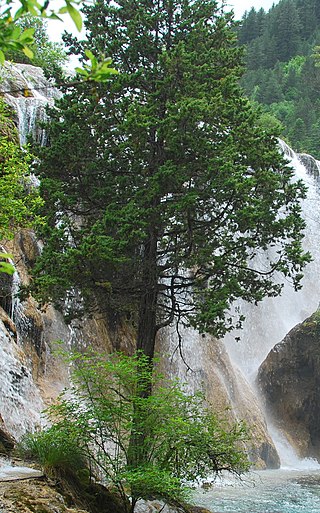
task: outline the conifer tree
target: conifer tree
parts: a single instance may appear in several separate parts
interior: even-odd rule
[[[273,32],[276,39],[276,45],[277,59],[281,61],[286,61],[298,53],[299,47],[301,40],[301,23],[295,0],[283,0],[281,4],[274,11],[275,14],[273,20]]]
[[[35,286],[45,299],[60,301],[73,286],[79,287],[84,298],[96,296],[100,309],[111,308],[132,315],[136,322],[137,346],[149,357],[153,356],[156,335],[160,328],[174,321],[187,323],[219,337],[238,323],[229,313],[232,303],[239,298],[254,302],[280,293],[281,287],[271,279],[279,271],[298,288],[302,269],[308,259],[301,247],[303,224],[300,214],[299,199],[305,195],[301,182],[291,182],[292,173],[278,152],[276,135],[260,129],[256,114],[237,83],[242,73],[242,52],[236,44],[232,15],[223,11],[215,0],[123,0],[117,3],[100,0],[85,9],[88,42],[71,45],[76,52],[88,47],[96,54],[112,55],[119,74],[107,85],[82,84],[69,91],[53,111],[49,134],[50,146],[40,151],[40,175],[48,218],[45,250],[35,270]],[[273,247],[273,256],[266,256],[268,246]]]

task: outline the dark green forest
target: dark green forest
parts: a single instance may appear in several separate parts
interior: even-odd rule
[[[319,51],[320,39],[320,2],[316,0],[282,0],[267,12],[262,9],[257,11],[253,8],[243,16],[238,31],[239,43],[246,46],[246,58],[247,70],[241,81],[246,93],[252,100],[262,105],[263,112],[270,114],[279,120],[283,126],[283,137],[296,151],[309,153],[320,159],[320,99],[319,95],[320,85]],[[272,123],[272,118],[267,116],[268,121]]]

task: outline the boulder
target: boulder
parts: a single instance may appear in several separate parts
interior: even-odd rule
[[[278,426],[287,437],[289,441],[294,447],[300,457],[309,457],[316,458],[320,463],[320,315],[319,310],[310,317],[292,329],[281,342],[274,347],[260,367],[258,375],[258,385],[264,397],[267,410],[275,420]]]

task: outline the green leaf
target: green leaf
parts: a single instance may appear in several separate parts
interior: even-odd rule
[[[9,253],[0,253],[0,258],[9,259],[13,259],[13,255]]]
[[[66,14],[68,11],[67,6],[63,6],[63,7],[59,9],[58,13],[61,14]]]
[[[54,12],[47,16],[47,18],[51,20],[56,20],[62,22],[63,22],[63,18],[62,18],[55,13]]]
[[[34,57],[34,53],[33,52],[29,47],[25,46],[22,50],[25,55],[30,59],[32,59]]]
[[[76,67],[75,70],[77,73],[87,78],[89,78],[90,74],[88,73],[89,72],[83,69],[84,68]]]
[[[25,30],[21,33],[19,40],[22,42],[28,40],[29,40],[29,42],[33,41],[34,37],[33,38],[35,30],[34,28],[29,28]]]
[[[85,54],[87,57],[91,62],[95,62],[95,63],[97,62],[95,57],[93,53],[88,49],[86,49],[85,52]]]
[[[13,275],[15,271],[15,269],[13,265],[9,263],[5,262],[0,262],[0,272],[5,273],[11,275]]]
[[[21,31],[20,27],[12,25],[13,27],[11,33],[11,38],[14,39],[18,39],[21,33]]]
[[[27,12],[26,11],[23,7],[20,7],[16,12],[14,17],[14,21],[16,21]]]
[[[15,270],[14,266],[10,263],[2,261],[0,261],[0,272],[5,273],[10,275],[14,274]],[[3,259],[12,259],[13,257],[13,255],[8,253],[0,253],[0,258]]]
[[[75,25],[79,32],[81,31],[82,27],[82,18],[80,12],[73,6],[69,3],[67,3],[67,10]]]
[[[3,65],[5,61],[5,55],[1,49],[0,51],[0,64]]]

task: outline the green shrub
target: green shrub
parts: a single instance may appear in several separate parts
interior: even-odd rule
[[[224,470],[239,474],[247,470],[249,463],[243,449],[243,442],[249,438],[246,429],[242,422],[230,425],[226,419],[217,416],[205,406],[203,393],[188,395],[178,380],[168,380],[158,372],[156,362],[151,365],[147,356],[137,355],[130,357],[116,353],[107,357],[97,354],[83,355],[74,353],[71,357],[73,385],[67,394],[62,394],[59,404],[50,407],[47,413],[53,426],[40,433],[28,436],[24,442],[25,451],[38,459],[45,470],[50,471],[55,468],[83,469],[87,461],[95,475],[114,489],[121,499],[124,513],[134,512],[135,504],[139,499],[160,498],[177,501],[186,499],[188,492],[187,482]],[[131,505],[127,500],[131,496]]]
[[[74,435],[66,425],[63,429],[60,424],[56,424],[51,427],[40,432],[34,433],[29,433],[23,437],[18,446],[18,450],[23,457],[39,462],[44,471],[49,475],[55,473],[57,470],[62,471],[73,471],[77,474],[83,471],[87,465],[87,461],[84,452],[77,444]]]

